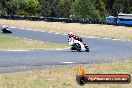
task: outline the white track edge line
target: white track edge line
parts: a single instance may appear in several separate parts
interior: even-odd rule
[[[81,37],[93,39],[96,38],[101,39],[108,40],[121,41],[127,41],[132,42],[132,41],[119,39],[113,38],[114,39],[110,38],[101,38],[94,36],[83,36]],[[66,33],[60,33],[54,32],[50,31],[52,32],[48,31],[50,32],[43,30],[44,31],[38,30],[29,29],[27,28],[28,29],[24,28],[18,28],[20,29],[25,30],[29,30],[41,32],[44,32],[56,34],[67,35]],[[16,28],[18,27],[9,27],[12,28]]]

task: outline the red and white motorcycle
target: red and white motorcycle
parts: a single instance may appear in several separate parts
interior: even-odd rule
[[[70,47],[71,45],[71,50],[76,50],[80,52],[84,51],[89,52],[89,47],[84,43],[83,42],[82,38],[79,37],[70,33],[69,35],[68,33],[68,43]]]

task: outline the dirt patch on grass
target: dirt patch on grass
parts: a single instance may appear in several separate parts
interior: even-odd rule
[[[76,34],[88,36],[94,36],[101,37],[114,38],[123,39],[132,40],[132,27],[115,26],[109,25],[92,24],[84,24],[72,23],[68,23],[52,22],[37,21],[33,21],[17,20],[6,20],[0,19],[0,24],[2,25],[6,25],[4,24],[11,26],[26,28],[30,28],[36,30],[40,30],[44,31],[42,30],[53,32],[63,33],[67,33],[72,32]]]

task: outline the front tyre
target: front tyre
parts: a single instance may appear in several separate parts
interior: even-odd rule
[[[75,47],[78,52],[81,52],[81,45],[79,43],[75,43],[74,47]]]

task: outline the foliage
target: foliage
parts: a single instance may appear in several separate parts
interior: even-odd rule
[[[84,18],[97,19],[104,18],[109,15],[113,15],[115,16],[119,13],[121,12],[126,13],[132,13],[132,0],[0,0],[0,15],[14,15],[31,16],[36,16],[53,17],[65,17],[65,18],[69,17]]]
[[[95,19],[99,19],[100,17],[99,13],[97,9],[95,9],[95,7],[92,2],[91,0],[75,0],[74,4],[73,2],[72,11],[72,15],[78,18],[86,18]]]
[[[39,2],[37,1],[39,0],[7,0],[3,1],[1,0],[0,3],[1,1],[1,6],[3,13],[4,11],[6,15],[15,15],[19,13],[21,15],[20,13],[26,13],[30,15],[30,16],[35,15],[36,15],[40,14],[41,6]]]

